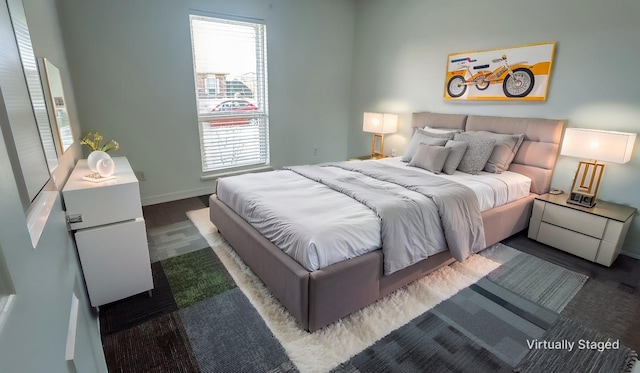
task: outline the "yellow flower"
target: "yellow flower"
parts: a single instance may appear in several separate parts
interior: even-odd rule
[[[119,150],[119,143],[114,140],[109,141],[103,145],[100,144],[104,138],[102,135],[97,132],[89,132],[79,140],[82,145],[86,145],[93,151],[102,151],[107,152],[113,150]]]

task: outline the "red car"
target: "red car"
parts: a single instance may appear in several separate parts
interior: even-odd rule
[[[231,114],[235,112],[253,111],[258,110],[258,107],[249,101],[242,99],[229,99],[231,100],[226,100],[220,103],[210,111],[216,113],[220,113]],[[220,119],[209,121],[212,127],[220,126],[239,125],[246,125],[256,120],[252,118],[226,118],[224,119]]]

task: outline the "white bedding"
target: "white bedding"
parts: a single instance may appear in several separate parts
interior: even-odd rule
[[[263,235],[308,270],[313,271],[347,259],[381,248],[380,223],[377,216],[371,209],[349,197],[288,170],[279,170],[270,172],[239,175],[218,180],[217,195],[220,200],[241,216]],[[455,175],[438,175],[464,184],[473,190],[478,197],[481,212],[529,195],[530,178],[508,171],[501,174],[482,173],[478,175],[471,175],[456,171]],[[445,240],[436,240],[428,255],[447,250]],[[398,158],[386,158],[379,161],[398,167],[409,167]],[[432,174],[427,171],[412,167],[411,169]],[[418,193],[407,191],[416,194],[416,198],[421,198]]]
[[[485,211],[528,196],[530,192],[531,179],[521,174],[508,171],[498,174],[490,173],[482,171],[477,175],[473,175],[458,171],[455,171],[453,175],[440,174],[436,176],[463,183],[474,191],[479,201],[481,211]],[[408,167],[406,163],[401,161],[401,157],[393,157],[379,160],[379,162],[398,167]],[[415,167],[411,169],[433,175],[431,172]]]

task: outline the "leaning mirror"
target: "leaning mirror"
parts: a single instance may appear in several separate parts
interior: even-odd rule
[[[38,58],[40,70],[50,118],[55,125],[61,154],[69,148],[73,143],[74,139],[68,115],[67,108],[63,90],[62,81],[59,69],[46,58]]]

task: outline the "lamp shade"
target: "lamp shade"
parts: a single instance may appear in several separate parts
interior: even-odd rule
[[[371,113],[365,112],[363,119],[363,131],[372,133],[385,134],[394,133],[397,131],[398,119],[398,115],[393,114],[375,113]]]
[[[621,164],[628,162],[630,160],[636,137],[636,133],[629,133],[578,128],[566,128],[560,154],[575,157],[605,162],[611,162]]]

